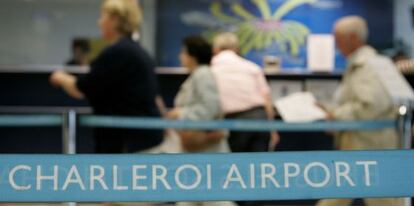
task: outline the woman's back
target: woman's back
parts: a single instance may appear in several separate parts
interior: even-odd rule
[[[154,69],[155,65],[147,53],[142,49],[140,45],[129,38],[122,38],[118,42],[104,50],[100,56],[91,64],[91,72],[87,75],[79,79],[77,83],[78,87],[86,96],[94,110],[94,114],[103,115],[133,116],[156,117],[161,117],[155,103],[155,98],[157,94],[157,83]],[[109,129],[96,129],[95,136],[100,140],[97,146],[98,150],[108,153],[119,149],[130,152],[144,150],[157,145],[162,141],[163,132],[156,130],[131,130]],[[108,152],[106,147],[110,147]]]

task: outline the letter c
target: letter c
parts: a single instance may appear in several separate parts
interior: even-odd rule
[[[25,186],[20,185],[16,184],[14,177],[18,170],[24,170],[31,171],[31,167],[26,165],[20,165],[15,167],[10,171],[9,176],[9,181],[13,189],[18,190],[29,190],[31,189],[31,185],[30,184]]]

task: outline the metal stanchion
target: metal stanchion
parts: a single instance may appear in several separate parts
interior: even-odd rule
[[[398,126],[400,138],[400,148],[403,149],[411,149],[412,139],[412,124],[411,126],[412,120],[412,111],[411,107],[404,105],[403,105],[399,107],[399,124]]]
[[[72,110],[67,111],[69,112],[62,114],[64,115],[63,128],[62,127],[63,133],[63,150],[64,154],[76,154],[76,129],[77,119],[76,121],[77,116],[76,111]]]
[[[399,113],[399,123],[398,128],[399,126],[400,144],[400,148],[403,149],[413,149],[411,148],[412,140],[412,124],[411,126],[412,120],[412,111],[411,107],[406,104],[400,106],[398,111]],[[412,202],[411,198],[405,198],[404,201],[404,206],[412,206]]]
[[[412,120],[413,116],[411,107],[408,107],[405,123],[405,135],[404,148],[407,149],[412,149]]]
[[[77,115],[75,110],[70,110],[62,115],[64,116],[63,120],[62,130],[63,132],[63,137],[62,141],[63,145],[63,150],[64,154],[69,154],[71,155],[76,154],[76,133],[77,119]],[[78,204],[75,202],[68,202],[67,205],[70,206],[75,206]]]

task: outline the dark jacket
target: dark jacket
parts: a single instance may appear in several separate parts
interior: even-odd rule
[[[149,56],[140,45],[129,38],[124,38],[107,48],[92,62],[90,73],[78,79],[77,86],[86,96],[94,110],[94,114],[101,115],[130,116],[153,117],[160,117],[160,113],[155,103],[155,99],[157,94],[157,82],[155,72],[155,65]],[[133,152],[144,150],[158,145],[162,142],[163,136],[163,132],[159,130],[133,130],[111,129],[95,129],[97,153],[110,153]]]

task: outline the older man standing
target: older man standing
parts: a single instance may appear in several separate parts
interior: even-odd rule
[[[362,18],[357,16],[349,16],[341,19],[337,22],[334,29],[337,46],[348,61],[347,69],[344,75],[342,84],[338,90],[336,96],[337,106],[329,111],[331,119],[340,120],[367,120],[388,119],[395,118],[395,108],[391,99],[381,81],[374,70],[381,70],[381,68],[373,68],[373,62],[380,57],[374,49],[366,44],[368,36],[368,29],[366,21]],[[338,134],[336,143],[339,149],[344,150],[365,150],[388,149],[396,149],[398,146],[398,138],[395,130],[391,129],[384,129],[384,130],[372,132],[345,132]],[[398,206],[403,205],[403,199],[390,198],[388,199],[365,199],[364,202],[369,206]],[[316,206],[350,206],[354,200],[348,199],[334,199],[332,200],[321,200]]]
[[[270,96],[270,89],[266,81],[264,73],[256,64],[245,59],[238,55],[239,45],[239,41],[236,35],[232,33],[224,33],[217,36],[214,40],[213,51],[215,55],[212,61],[212,66],[213,72],[216,78],[221,100],[222,111],[224,112],[226,119],[248,119],[255,120],[266,119],[273,120],[274,114]],[[273,148],[275,144],[280,140],[276,132],[270,133],[246,132],[231,132],[229,142],[231,148],[233,152],[259,152],[268,151],[269,147]]]

